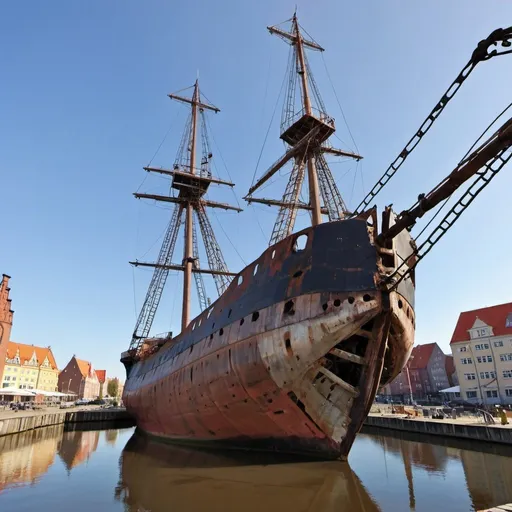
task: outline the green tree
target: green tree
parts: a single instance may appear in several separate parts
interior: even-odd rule
[[[117,378],[113,378],[108,381],[107,390],[108,395],[115,398],[118,396],[119,388],[119,381]]]

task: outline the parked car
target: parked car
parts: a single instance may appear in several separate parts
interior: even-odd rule
[[[100,398],[93,400],[88,403],[91,405],[103,405],[107,404],[107,401],[103,399],[98,399]]]
[[[89,404],[90,401],[88,399],[82,398],[75,401],[75,405],[85,405]]]

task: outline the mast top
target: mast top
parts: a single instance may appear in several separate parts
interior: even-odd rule
[[[291,45],[295,45],[299,42],[304,46],[310,49],[323,52],[325,49],[311,39],[305,39],[300,30],[300,26],[298,22],[296,9],[292,17],[284,22],[274,26],[267,26],[267,28],[271,34],[276,35]],[[290,33],[277,27],[289,21],[293,22]]]
[[[283,23],[291,22],[291,30],[285,30],[278,25],[266,27],[270,33],[278,36],[290,45],[290,53],[287,72],[288,78],[281,120],[280,138],[290,147],[250,188],[248,194],[244,199],[249,203],[256,202],[279,207],[279,211],[270,240],[270,246],[290,235],[293,230],[298,209],[308,210],[311,214],[311,222],[313,226],[322,222],[322,214],[327,214],[330,221],[344,218],[347,213],[347,209],[334,180],[324,154],[342,156],[358,160],[362,157],[354,153],[333,148],[328,142],[329,137],[336,131],[334,120],[327,112],[309,65],[305,49],[324,51],[323,47],[316,43],[299,24],[295,10],[293,17]],[[289,162],[293,164],[285,191],[280,201],[271,199],[253,197],[252,194]],[[306,174],[309,192],[309,204],[300,200],[301,193]]]

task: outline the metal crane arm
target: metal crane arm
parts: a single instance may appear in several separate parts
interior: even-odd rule
[[[512,146],[512,117],[465,160],[446,178],[427,194],[421,194],[416,205],[400,214],[395,224],[379,235],[379,241],[385,241],[393,238],[405,229],[409,229],[415,224],[416,220],[448,198],[464,183],[480,171],[484,167],[489,167],[489,161],[493,163],[502,158],[504,153]]]
[[[469,61],[453,82],[414,135],[378,181],[358,206],[353,214],[356,216],[367,208],[376,196],[395,174],[432,126],[444,110],[446,106],[460,88],[464,82],[479,63],[490,59],[493,57],[512,53],[512,49],[505,50],[497,48],[499,42],[502,48],[510,48],[512,44],[512,27],[505,29],[498,29],[494,31],[485,39],[478,44]]]

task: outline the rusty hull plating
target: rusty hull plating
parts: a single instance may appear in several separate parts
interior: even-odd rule
[[[163,343],[149,343],[147,352],[136,357],[126,352],[122,359],[127,369],[127,380],[123,398],[129,412],[134,415],[139,429],[149,434],[174,441],[206,443],[226,447],[281,451],[333,459],[346,457],[379,388],[399,373],[410,355],[414,338],[414,281],[409,275],[391,292],[384,281],[411,253],[411,238],[406,230],[384,247],[376,245],[377,217],[373,209],[355,218],[321,224],[291,235],[265,251],[258,260],[247,266],[213,305],[193,320],[180,335]],[[393,222],[394,213],[385,210],[383,226]]]

